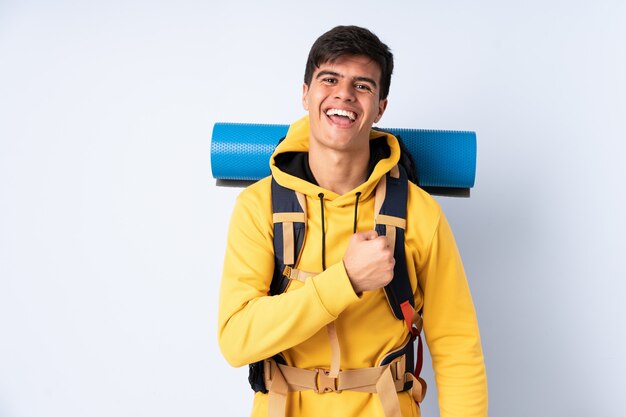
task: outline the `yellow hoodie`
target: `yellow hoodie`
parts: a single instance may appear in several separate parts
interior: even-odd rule
[[[390,150],[390,157],[379,160],[367,181],[348,193],[340,195],[282,171],[276,164],[276,156],[285,152],[308,152],[309,121],[307,116],[291,126],[284,141],[278,145],[270,161],[272,175],[280,185],[304,193],[307,201],[307,233],[298,269],[319,273],[305,282],[292,281],[286,293],[275,296],[267,296],[274,269],[271,177],[264,178],[242,191],[238,198],[231,218],[219,302],[219,341],[222,352],[229,363],[238,367],[261,360],[282,352],[289,365],[307,369],[330,368],[331,350],[326,326],[334,320],[341,348],[341,370],[376,367],[386,354],[401,346],[407,335],[406,325],[392,314],[382,289],[356,295],[343,265],[342,259],[353,231],[356,193],[362,192],[358,204],[357,231],[374,230],[374,191],[379,179],[399,162],[400,150],[397,139],[389,134],[372,131],[369,139],[385,137]],[[409,277],[414,293],[416,310],[423,308],[424,332],[431,356],[436,379],[441,417],[487,417],[487,384],[478,326],[470,293],[461,261],[451,230],[437,202],[429,194],[409,182],[405,251]],[[377,394],[347,391],[318,394],[312,391],[288,393],[287,417],[384,416]],[[407,391],[398,394],[402,416],[419,416],[421,411]],[[255,393],[252,417],[268,416],[268,395]],[[323,193],[327,269],[322,271],[322,252],[321,211],[319,193]]]

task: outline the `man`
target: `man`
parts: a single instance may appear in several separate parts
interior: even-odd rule
[[[379,235],[374,229],[380,203],[377,198],[382,182],[400,172],[401,147],[395,136],[370,129],[385,113],[393,63],[391,51],[369,30],[352,26],[339,26],[322,35],[313,45],[306,66],[302,103],[309,115],[291,125],[285,139],[278,145],[270,161],[272,176],[255,183],[240,194],[232,216],[220,295],[219,318],[219,342],[225,358],[235,367],[266,360],[255,371],[264,373],[254,399],[252,416],[414,416],[420,414],[417,402],[423,393],[421,385],[405,367],[404,356],[393,358],[407,343],[407,325],[392,313],[383,288],[393,279],[396,266],[395,238]],[[487,416],[487,386],[479,333],[470,293],[451,230],[437,202],[414,184],[409,182],[404,232],[405,280],[409,280],[416,312],[421,310],[425,335],[434,364],[441,416]],[[270,291],[276,264],[287,264],[275,248],[276,221],[276,207],[272,208],[272,196],[278,189],[296,192],[303,210],[306,237],[294,265],[299,274],[285,267],[283,275],[292,277],[284,291]],[[354,375],[362,384],[348,382]]]

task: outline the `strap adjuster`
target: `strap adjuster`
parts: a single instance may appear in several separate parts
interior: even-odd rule
[[[291,273],[292,269],[289,265],[285,265],[285,267],[282,273],[285,278],[291,279]]]
[[[334,392],[339,393],[342,391],[338,389],[338,377],[331,377],[329,370],[317,368],[316,371],[316,387],[314,391],[317,393],[321,393]]]

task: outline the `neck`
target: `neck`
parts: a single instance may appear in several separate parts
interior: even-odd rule
[[[357,187],[366,181],[367,170],[370,154],[369,145],[356,152],[343,152],[331,150],[325,150],[323,151],[313,148],[309,150],[309,163],[311,171],[318,183],[321,187],[336,193],[342,195]]]

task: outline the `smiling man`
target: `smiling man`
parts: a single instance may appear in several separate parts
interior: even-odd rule
[[[303,101],[304,109],[309,111],[310,130],[309,145],[309,164],[319,185],[340,194],[347,192],[365,181],[365,176],[370,153],[369,144],[369,134],[373,123],[378,122],[386,109],[387,99],[380,96],[380,87],[381,71],[379,65],[369,57],[360,55],[338,57],[333,61],[320,64],[312,76],[304,85]]]
[[[306,64],[302,103],[308,115],[291,125],[286,137],[277,147],[270,161],[271,175],[241,192],[232,215],[220,295],[219,340],[224,356],[234,366],[250,365],[249,381],[255,393],[252,416],[374,416],[395,417],[420,415],[419,403],[425,394],[425,382],[418,376],[421,365],[421,330],[423,325],[437,381],[441,417],[487,416],[487,385],[479,332],[471,297],[454,238],[439,204],[415,184],[415,169],[396,136],[372,129],[386,110],[394,57],[386,46],[369,30],[353,26],[339,26],[322,35],[313,45]]]

